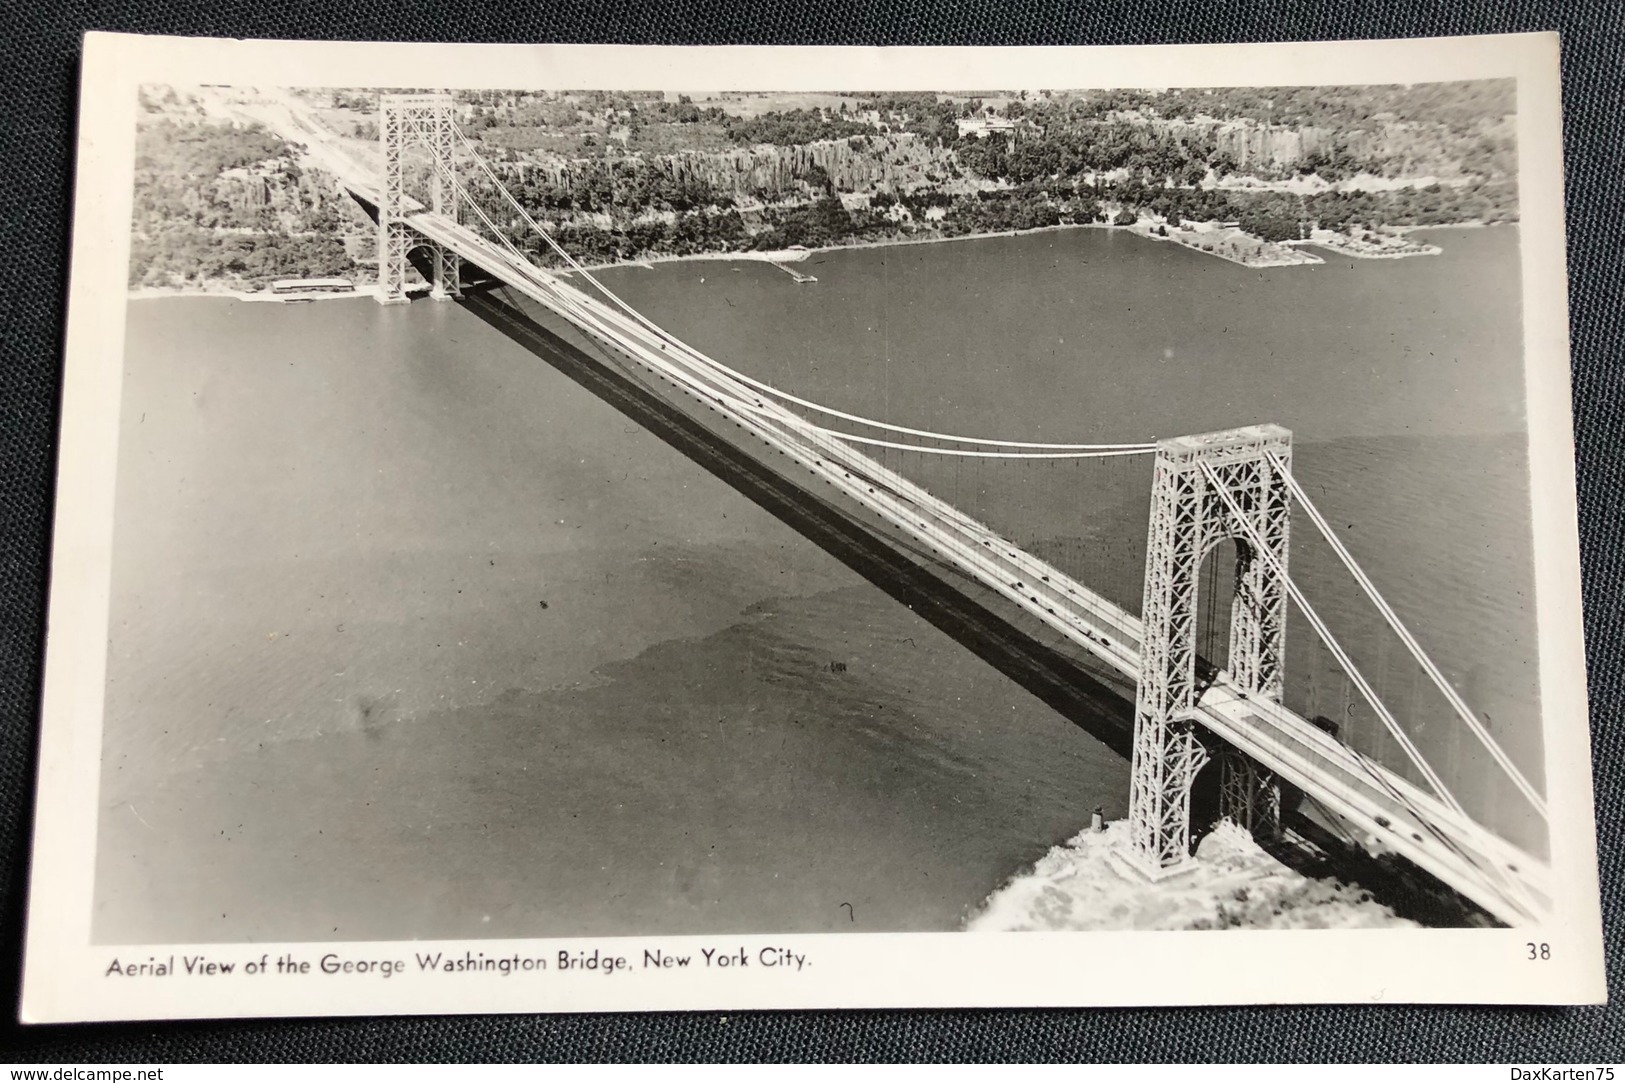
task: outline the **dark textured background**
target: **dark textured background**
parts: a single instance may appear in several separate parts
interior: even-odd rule
[[[1625,993],[1618,935],[1621,917],[1621,707],[1625,705],[1625,659],[1619,603],[1625,560],[1617,525],[1625,519],[1625,366],[1620,357],[1622,64],[1625,60],[1625,7],[1616,0],[1571,4],[1509,0],[1323,4],[1273,0],[1075,0],[1070,4],[913,0],[803,4],[788,0],[669,2],[363,0],[63,0],[0,9],[0,86],[9,105],[0,110],[0,585],[0,992],[8,1001],[0,1028],[0,1060],[690,1060],[1082,1059],[1087,1060],[1455,1060],[1589,1062],[1625,1060],[1625,1009],[1531,1010],[1408,1008],[1252,1008],[1211,1010],[828,1012],[437,1018],[19,1028],[16,1017],[54,467],[79,38],[88,29],[242,37],[663,43],[1064,44],[1341,39],[1548,30],[1562,32],[1576,437],[1603,899],[1611,940],[1607,970],[1616,998]]]

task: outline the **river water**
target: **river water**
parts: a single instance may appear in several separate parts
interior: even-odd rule
[[[104,942],[953,929],[996,887],[1087,821],[1090,810],[1126,811],[1127,765],[1000,674],[671,448],[455,304],[379,307],[367,299],[293,305],[174,298],[129,304],[94,934]],[[605,273],[614,289],[707,352],[807,397],[911,426],[1039,440],[1132,441],[1273,420],[1295,431],[1295,469],[1412,629],[1527,771],[1541,771],[1524,438],[1517,231],[1440,231],[1441,257],[1254,270],[1121,233],[1085,230],[815,254],[806,286],[761,263],[691,262]],[[891,460],[1137,611],[1149,478],[1147,464],[924,466]],[[1293,540],[1294,573],[1478,816],[1535,850],[1545,842],[1484,754],[1457,730],[1303,520]],[[1288,700],[1392,763],[1396,755],[1299,621],[1290,630]]]

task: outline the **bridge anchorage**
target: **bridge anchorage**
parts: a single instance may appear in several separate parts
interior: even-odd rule
[[[1181,872],[1190,865],[1192,785],[1216,746],[1220,772],[1220,815],[1257,834],[1273,834],[1279,826],[1280,793],[1272,773],[1215,737],[1204,743],[1192,714],[1203,691],[1196,645],[1199,573],[1205,556],[1226,539],[1235,541],[1237,554],[1229,640],[1229,675],[1245,696],[1279,704],[1283,686],[1290,500],[1284,465],[1290,462],[1291,434],[1273,424],[1163,440],[1157,445],[1143,593],[1143,636],[1133,735],[1128,850],[1123,856],[1142,874],[1157,880]]]
[[[454,221],[458,218],[458,188],[443,179],[453,175],[455,134],[452,100],[448,95],[381,95],[379,101],[379,135],[384,171],[377,218],[378,286],[377,300],[383,304],[404,303],[408,251],[421,246],[430,252],[433,269],[431,296],[439,300],[460,296],[460,257],[447,246],[416,234],[406,222],[414,211],[425,209]],[[407,153],[418,146],[429,152],[429,205],[425,208],[406,194]]]

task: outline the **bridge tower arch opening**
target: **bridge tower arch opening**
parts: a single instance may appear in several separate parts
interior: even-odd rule
[[[1235,541],[1234,596],[1230,611],[1227,671],[1246,695],[1279,703],[1283,687],[1290,490],[1269,456],[1290,464],[1291,435],[1279,425],[1259,425],[1159,441],[1155,461],[1142,610],[1142,667],[1137,689],[1131,771],[1128,858],[1143,874],[1156,879],[1181,870],[1190,861],[1192,786],[1200,769],[1214,756],[1198,735],[1192,713],[1213,677],[1198,665],[1200,580],[1205,558],[1226,539]],[[1253,831],[1272,831],[1279,814],[1278,789],[1266,771],[1236,750],[1220,747],[1220,814]],[[1253,532],[1270,548],[1274,561],[1264,560],[1246,535]],[[1252,529],[1246,530],[1215,484],[1222,485]]]
[[[1214,540],[1199,565],[1195,627],[1199,689],[1210,683],[1216,672],[1229,669],[1229,635],[1234,603],[1239,594],[1235,580],[1235,571],[1240,563],[1250,557],[1250,547],[1244,539],[1222,536]]]
[[[448,95],[379,95],[379,140],[384,168],[378,208],[377,231],[378,269],[378,301],[387,305],[406,301],[407,253],[420,246],[429,250],[432,266],[431,296],[442,300],[460,293],[460,259],[453,251],[424,237],[413,235],[407,219],[421,209],[456,220],[458,211],[458,191],[449,179],[455,176],[454,152],[456,139],[452,98]],[[408,155],[417,147],[426,150],[429,156],[428,205],[406,193]]]

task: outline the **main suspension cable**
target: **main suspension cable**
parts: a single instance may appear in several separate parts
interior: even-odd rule
[[[1200,469],[1230,511],[1258,554],[1281,579],[1290,596],[1398,743],[1443,801],[1459,814],[1466,816],[1465,810],[1392,715],[1327,626],[1245,514],[1236,499],[1208,462],[1201,460]]]
[[[459,129],[453,126],[458,138],[498,193],[571,269],[626,313],[669,343],[692,354],[695,358],[764,393],[824,414],[869,427],[911,436],[982,446],[1060,451],[1133,450],[1137,452],[1154,450],[1155,444],[1078,444],[1016,441],[971,437],[906,427],[838,410],[817,402],[799,397],[734,370],[676,338],[608,288],[583,266],[525,210]],[[907,445],[905,450],[920,450],[917,446]]]
[[[851,470],[900,499],[924,505],[987,546],[999,549],[1035,578],[1060,584],[1073,604],[1096,616],[1128,641],[1135,637],[1135,629],[1122,623],[1128,616],[1095,597],[1079,584],[1077,592],[1065,586],[1068,578],[1052,567],[1025,554],[988,527],[869,459],[840,443],[845,434],[832,434],[778,407],[744,401],[735,393],[719,393],[718,388],[693,382],[698,378],[727,384],[727,378],[702,368],[692,376],[672,367],[671,375],[697,393],[769,424],[782,426],[818,443]],[[597,309],[589,299],[536,268],[501,232],[482,207],[465,189],[472,211],[492,230],[506,250],[512,270],[595,336],[603,335],[645,352],[648,362],[663,366],[679,365],[684,359],[660,347],[658,351],[604,326],[604,320],[621,321],[619,315],[610,309]],[[919,450],[907,445],[904,450]]]
[[[776,421],[796,423],[804,430],[845,442],[947,457],[1005,459],[1038,459],[1042,460],[1100,458],[1144,455],[1154,450],[1154,445],[1094,445],[1088,450],[1044,451],[987,451],[934,447],[903,443],[838,431],[803,420],[774,415]],[[464,201],[515,258],[524,259],[523,253],[509,240],[465,185],[453,178],[458,192],[463,195]],[[730,403],[739,408],[759,413],[766,409],[763,405],[732,398]],[[975,441],[980,444],[1020,447],[1086,447],[1086,445],[1044,445],[1004,444],[991,441]],[[722,374],[755,385],[725,366],[715,365]],[[956,437],[942,436],[945,441],[970,442]],[[690,356],[691,360],[703,363],[706,359]]]
[[[1200,468],[1260,556],[1281,579],[1289,594],[1412,761],[1428,780],[1438,795],[1452,811],[1470,823],[1471,818],[1390,713],[1295,583],[1209,463],[1201,461]],[[1378,784],[1413,812],[1427,830],[1482,874],[1486,871],[1478,861],[1446,837],[1424,816],[1399,794],[1390,781],[1380,777],[1379,772],[1368,772]],[[1506,883],[1508,879],[1497,866],[1492,865],[1494,879]],[[1525,895],[1523,888],[1514,881],[1510,890],[1512,894]],[[1355,751],[1355,755],[1364,767],[1364,759]]]
[[[1547,807],[1544,799],[1487,730],[1472,710],[1421,646],[1333,530],[1284,461],[1273,453],[1269,453],[1270,460],[1308,516],[1385,620],[1463,721],[1490,753],[1492,757],[1544,819],[1547,815]]]

